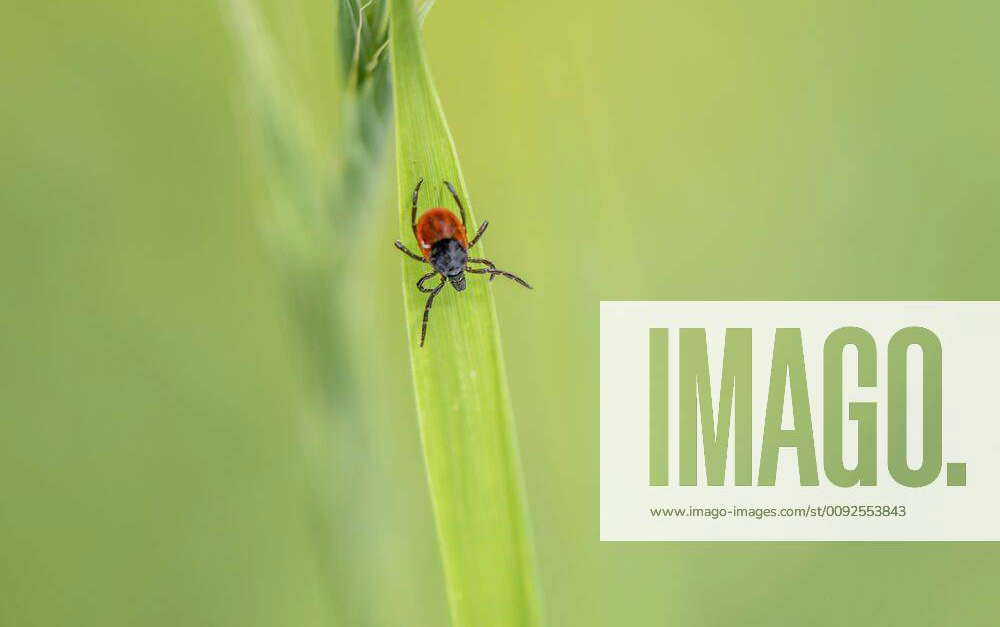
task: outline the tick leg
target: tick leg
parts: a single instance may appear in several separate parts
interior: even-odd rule
[[[444,286],[447,280],[442,276],[439,285],[432,289],[429,296],[424,309],[421,334],[420,347],[423,347],[426,335],[429,316],[429,313],[434,299]],[[420,280],[422,281],[428,277],[425,277]]]
[[[423,257],[416,254],[411,251],[407,248],[398,239],[395,243],[395,247],[408,256],[417,261],[422,263],[426,263],[426,261]]]
[[[413,192],[412,197],[411,226],[416,239],[416,218],[419,190],[424,180],[422,177],[417,183]]]
[[[489,224],[488,220],[484,220],[474,237],[469,244],[468,248],[472,248],[479,240],[482,236],[486,230]]]
[[[529,289],[533,289],[527,282],[512,273],[506,271],[495,269],[490,262],[490,267],[482,269],[476,269],[466,268],[466,272],[478,274],[486,274],[490,275],[492,280],[492,276],[503,276],[511,279],[523,286]]]
[[[466,223],[466,217],[464,208],[454,187],[449,181],[442,181],[449,190],[459,208],[463,226],[467,226]]]
[[[424,275],[417,281],[416,285],[419,291],[425,293],[429,293],[433,292],[435,288],[427,288],[423,286],[424,282],[433,277],[437,274],[437,270]]]
[[[496,270],[496,266],[488,260],[479,258],[469,258],[466,263],[479,263],[483,264],[487,266],[492,270]],[[496,275],[490,275],[490,280],[491,282],[495,279]]]

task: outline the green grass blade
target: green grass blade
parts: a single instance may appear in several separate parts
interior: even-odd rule
[[[457,627],[540,625],[540,604],[511,409],[492,293],[484,276],[469,275],[467,291],[458,294],[449,287],[436,298],[425,347],[419,348],[420,326],[426,297],[413,285],[430,267],[403,257],[406,318],[422,440],[453,621]],[[424,177],[420,208],[443,206],[458,211],[441,182],[448,179],[456,185],[468,213],[470,234],[478,226],[459,166],[455,148],[422,53],[417,18],[410,0],[392,0],[390,43],[396,111],[396,137],[401,241],[414,250],[418,250],[410,226],[410,198],[416,181]],[[498,289],[522,290],[520,286],[499,278],[493,285]],[[399,254],[387,245],[387,254]]]

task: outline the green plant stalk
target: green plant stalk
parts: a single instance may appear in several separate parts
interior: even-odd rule
[[[510,401],[493,298],[485,276],[468,275],[468,289],[460,295],[448,287],[436,298],[425,347],[419,348],[420,326],[426,299],[414,284],[430,267],[402,256],[406,318],[421,434],[453,625],[465,627],[536,625],[541,624],[540,598]],[[458,210],[441,181],[453,181],[467,209],[469,232],[474,232],[477,224],[450,133],[422,51],[417,19],[410,0],[391,0],[390,46],[396,114],[396,139],[401,240],[414,251],[418,249],[411,229],[410,202],[415,182],[424,177],[420,208],[439,206]],[[496,281],[498,289],[521,289]]]
[[[372,584],[381,564],[373,557],[378,541],[364,533],[373,517],[385,515],[385,505],[367,495],[386,482],[381,465],[357,463],[356,459],[369,459],[372,448],[364,414],[368,410],[356,371],[356,355],[345,301],[347,263],[359,240],[357,236],[383,169],[385,139],[392,121],[387,48],[388,10],[387,0],[339,0],[338,7],[337,51],[343,91],[339,102],[341,115],[332,150],[314,130],[319,126],[296,90],[290,72],[253,0],[220,0],[237,44],[248,90],[254,156],[259,159],[263,182],[269,196],[264,233],[269,241],[286,290],[292,327],[300,336],[307,376],[308,406],[302,417],[304,457],[311,470],[308,476],[315,494],[313,522],[320,554],[328,578],[333,623],[362,627],[379,624],[378,592]]]

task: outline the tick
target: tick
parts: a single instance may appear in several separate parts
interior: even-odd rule
[[[498,269],[488,259],[468,257],[468,252],[480,239],[488,227],[488,221],[483,221],[471,242],[467,240],[465,210],[454,187],[449,181],[443,181],[460,209],[461,220],[446,208],[433,208],[427,211],[417,221],[418,198],[423,179],[419,179],[412,194],[411,225],[421,254],[412,253],[399,239],[395,243],[396,248],[418,262],[430,264],[434,269],[417,280],[416,286],[421,292],[429,294],[424,310],[421,333],[420,346],[424,346],[430,310],[435,298],[448,281],[458,293],[466,288],[466,273],[488,275],[490,282],[498,276],[506,277],[531,290],[530,285],[519,277],[509,272]],[[439,274],[440,282],[433,288],[425,287],[424,283]],[[470,267],[470,264],[479,264],[484,267]]]

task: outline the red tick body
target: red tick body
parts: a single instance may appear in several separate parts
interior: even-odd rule
[[[529,285],[521,278],[509,272],[499,269],[487,259],[469,257],[468,252],[479,240],[488,226],[488,221],[483,222],[470,242],[467,237],[465,211],[457,192],[450,182],[444,181],[460,212],[461,219],[448,209],[439,207],[428,210],[417,220],[419,191],[424,179],[419,180],[412,194],[411,223],[414,236],[419,246],[421,255],[414,254],[400,240],[395,242],[396,248],[418,262],[430,264],[433,270],[420,278],[416,285],[418,290],[429,295],[424,310],[420,341],[422,348],[426,335],[429,313],[434,299],[448,282],[458,293],[466,289],[466,273],[489,276],[490,282],[499,275],[508,278],[529,289]],[[441,277],[436,287],[425,287],[423,283],[435,277]]]
[[[424,258],[429,260],[434,244],[447,239],[455,239],[463,249],[469,249],[465,227],[456,215],[446,208],[433,208],[424,213],[415,224],[415,233],[419,246]]]

